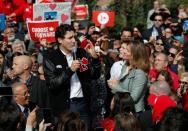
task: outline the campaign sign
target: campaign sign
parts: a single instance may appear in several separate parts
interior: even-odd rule
[[[72,10],[72,11],[74,15],[75,16],[71,19],[76,20],[84,20],[88,18],[88,5],[75,5],[75,6]]]
[[[46,3],[34,4],[33,7],[33,20],[36,21],[42,21],[55,20],[59,20],[60,23],[66,24],[70,24],[71,22],[71,3],[69,2],[61,2],[59,3]]]
[[[35,3],[48,3],[61,2],[71,2],[72,9],[76,4],[77,4],[78,0],[35,0]]]
[[[39,41],[43,39],[45,39],[49,42],[55,42],[55,31],[56,29],[59,25],[59,21],[28,21],[27,25],[29,34],[32,40],[35,41]]]
[[[92,20],[95,24],[95,25],[99,26],[104,25],[107,27],[113,27],[114,26],[115,12],[113,11],[93,11],[92,14]]]

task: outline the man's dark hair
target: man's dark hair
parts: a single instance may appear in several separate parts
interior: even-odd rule
[[[0,131],[17,131],[18,126],[17,128],[19,122],[20,122],[21,117],[20,112],[16,104],[11,101],[10,103],[9,99],[8,101],[6,97],[0,97]]]
[[[74,29],[71,25],[65,24],[61,24],[60,26],[56,28],[55,37],[55,38],[58,43],[58,38],[64,38],[65,34],[66,36],[67,31],[76,31]]]

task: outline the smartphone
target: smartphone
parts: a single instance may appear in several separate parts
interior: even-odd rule
[[[29,101],[29,103],[28,107],[31,112],[35,107],[36,109],[37,104],[36,106],[36,103]]]
[[[43,110],[44,122],[45,123],[52,123],[53,121],[53,119],[52,110],[48,108],[44,108]]]
[[[54,118],[53,113],[51,108],[39,108],[36,112],[36,116],[37,124],[39,125],[42,120],[44,119],[44,123],[54,123]]]

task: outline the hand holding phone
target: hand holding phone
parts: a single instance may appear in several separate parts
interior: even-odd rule
[[[44,123],[54,123],[54,118],[53,114],[52,109],[48,108],[41,108],[37,110],[36,113],[37,120],[38,126],[40,122],[41,124],[41,122],[44,118]]]

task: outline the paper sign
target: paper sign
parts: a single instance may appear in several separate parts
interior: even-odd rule
[[[41,39],[45,39],[49,42],[55,42],[55,31],[56,29],[59,25],[59,21],[28,21],[27,25],[29,34],[32,40],[35,41],[40,41]]]
[[[33,9],[33,20],[36,21],[42,21],[55,20],[59,20],[60,23],[66,24],[70,24],[71,22],[71,3],[69,2],[61,2],[59,3],[48,3],[34,4]]]
[[[77,4],[78,0],[36,0],[36,3],[48,3],[61,2],[71,2],[71,6],[72,8]]]
[[[93,11],[92,14],[92,20],[95,24],[97,26],[105,25],[107,27],[113,27],[114,25],[114,21],[115,15],[114,11]]]
[[[71,19],[76,20],[84,20],[88,18],[88,5],[75,5],[75,6],[72,10],[72,11],[74,15],[75,16]]]

